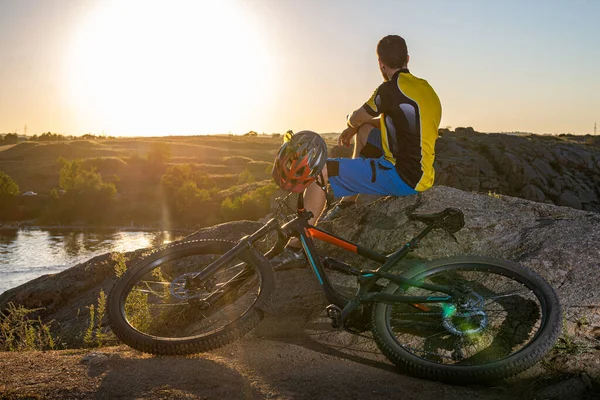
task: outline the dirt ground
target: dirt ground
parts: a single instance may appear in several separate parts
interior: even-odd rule
[[[546,368],[537,366],[518,377],[492,386],[460,386],[419,379],[401,374],[381,354],[368,335],[364,337],[333,329],[323,310],[324,300],[317,285],[306,284],[310,271],[284,271],[276,274],[278,287],[272,309],[258,327],[241,340],[215,351],[186,357],[159,357],[141,353],[123,345],[90,349],[16,353],[3,353],[0,357],[0,399],[266,399],[377,399],[381,398],[424,399],[571,399],[600,400],[600,390],[589,381],[589,375],[575,374],[549,377]],[[588,363],[600,360],[596,355],[588,355]],[[302,286],[303,291],[293,290],[294,286]]]

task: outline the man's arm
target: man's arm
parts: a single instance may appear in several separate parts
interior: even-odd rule
[[[348,118],[347,122],[348,126],[357,129],[362,125],[366,123],[376,126],[372,122],[377,119],[377,126],[379,126],[379,119],[375,118],[366,111],[364,107],[360,107],[360,108],[354,111]]]
[[[364,107],[361,107],[348,116],[347,121],[347,127],[342,133],[338,139],[338,145],[349,147],[351,142],[352,137],[357,133],[359,127],[364,124],[369,124],[375,127],[379,127],[379,119],[372,116],[366,111]]]

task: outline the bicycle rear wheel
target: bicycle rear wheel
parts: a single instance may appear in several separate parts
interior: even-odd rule
[[[540,360],[551,348],[559,336],[561,327],[561,313],[558,297],[550,285],[534,272],[512,262],[483,257],[463,256],[436,260],[426,264],[418,270],[402,274],[407,278],[459,289],[467,294],[459,303],[388,304],[380,303],[375,306],[372,314],[374,339],[385,356],[402,370],[415,376],[456,383],[469,383],[491,381],[506,378],[525,370]],[[416,287],[402,287],[390,282],[384,292],[397,295],[447,297],[445,293],[436,293]]]
[[[200,240],[175,244],[160,250],[141,261],[132,268],[127,270],[115,285],[108,298],[108,314],[110,326],[118,338],[128,345],[140,351],[156,354],[190,354],[210,350],[224,345],[244,335],[260,321],[274,286],[273,272],[267,260],[260,253],[250,250],[240,251],[233,260],[225,264],[210,276],[200,279],[197,274],[233,247],[235,243],[215,240]]]

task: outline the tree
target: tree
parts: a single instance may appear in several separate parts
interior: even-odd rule
[[[3,197],[15,196],[19,194],[19,187],[10,176],[1,171],[0,172],[0,198]]]
[[[15,214],[17,199],[15,196],[19,194],[19,188],[17,184],[5,173],[0,171],[0,219],[5,220],[10,220],[15,219]]]
[[[256,179],[249,169],[245,169],[242,173],[240,173],[238,180],[238,184],[251,183],[255,181]]]
[[[15,133],[7,133],[1,142],[3,144],[14,144],[18,143],[18,135]]]
[[[63,165],[59,173],[59,184],[64,193],[60,198],[56,199],[54,212],[60,220],[67,221],[81,219],[93,222],[98,222],[104,219],[111,208],[112,204],[115,200],[116,190],[114,183],[104,182],[101,175],[93,167],[89,169],[83,169],[82,160],[68,160],[61,157],[58,161]]]
[[[44,133],[43,133],[39,136],[38,141],[42,142],[47,141],[65,141],[66,139],[64,135],[48,132]]]
[[[209,222],[216,222],[211,220],[217,213],[219,205],[214,199],[217,195],[217,191],[214,181],[206,175],[193,170],[191,164],[170,165],[161,179],[161,185],[165,191],[167,202],[175,218],[181,223],[186,225],[205,224]]]

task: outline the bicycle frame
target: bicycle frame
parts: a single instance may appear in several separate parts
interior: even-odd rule
[[[403,246],[389,255],[380,254],[365,247],[351,242],[308,223],[313,214],[304,209],[303,196],[301,192],[298,196],[298,210],[295,218],[281,226],[277,218],[271,219],[262,227],[254,233],[241,239],[233,248],[207,267],[196,276],[200,279],[209,276],[226,263],[230,261],[243,250],[258,252],[252,245],[273,230],[277,231],[278,235],[277,243],[264,255],[269,259],[280,253],[291,237],[296,237],[300,240],[308,261],[329,302],[341,309],[341,323],[363,303],[381,302],[388,303],[409,303],[423,310],[429,309],[421,303],[449,303],[457,301],[464,293],[452,288],[431,284],[409,279],[396,274],[388,273],[389,269],[417,247],[421,239],[434,229],[440,227],[430,224]],[[325,272],[325,268],[315,246],[314,239],[323,241],[366,258],[382,264],[378,269],[370,270],[348,268],[349,273],[357,276],[359,287],[354,298],[349,300],[340,295],[333,287]],[[395,295],[371,291],[379,278],[386,279],[399,285],[417,287],[447,294],[447,296],[413,296]],[[235,280],[243,276],[243,272],[231,280]]]

